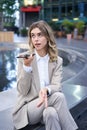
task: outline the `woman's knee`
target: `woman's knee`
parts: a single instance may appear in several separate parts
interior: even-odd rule
[[[57,113],[55,109],[56,108],[50,107],[46,108],[43,112],[43,118],[51,119],[52,118],[56,118],[57,117]]]
[[[65,95],[61,92],[58,92],[54,93],[54,96],[62,101],[63,100],[65,100]]]

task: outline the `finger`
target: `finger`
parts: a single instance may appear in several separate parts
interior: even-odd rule
[[[46,98],[45,97],[45,95],[43,91],[41,90],[39,94],[39,97],[42,99]]]
[[[45,97],[45,108],[49,107],[48,106],[47,95]]]
[[[37,107],[40,107],[43,103],[43,101],[40,101],[37,105]]]

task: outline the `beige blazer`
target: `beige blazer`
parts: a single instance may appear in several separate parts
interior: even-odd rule
[[[39,93],[40,89],[40,83],[38,71],[36,59],[36,56],[34,56],[34,59],[31,66],[32,66],[32,72],[30,73],[26,72],[23,68],[23,59],[19,59],[18,65],[17,80],[18,99],[16,106],[14,107],[13,116],[13,121],[16,128],[19,129],[25,126],[30,122],[28,122],[27,109],[27,103],[28,103],[37,98],[38,98]],[[52,92],[53,93],[57,91],[60,91],[61,89],[62,72],[62,58],[58,57],[58,61],[56,62],[50,62],[48,63],[49,77],[50,82],[49,87],[51,88]]]

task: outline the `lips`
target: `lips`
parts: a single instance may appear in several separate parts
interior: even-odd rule
[[[40,43],[36,43],[35,46],[38,47],[41,45]]]
[[[37,46],[38,45],[42,45],[39,43],[34,44]]]

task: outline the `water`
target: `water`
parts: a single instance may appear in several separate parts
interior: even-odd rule
[[[0,91],[3,91],[8,89],[9,88],[15,87],[16,85],[16,65],[17,61],[16,57],[20,50],[21,49],[13,49],[15,50],[0,51]]]

